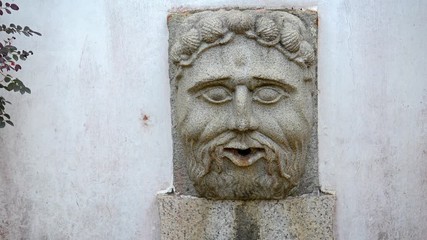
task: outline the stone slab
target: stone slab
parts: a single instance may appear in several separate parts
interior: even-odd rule
[[[234,239],[255,240],[259,239],[266,240],[280,239],[307,240],[325,240],[334,239],[333,230],[335,207],[335,195],[304,195],[297,197],[291,197],[283,200],[255,201],[233,201],[229,200],[217,201],[189,196],[169,194],[158,194],[157,199],[161,223],[161,240],[229,240]]]
[[[186,195],[199,196],[194,187],[192,182],[189,177],[187,170],[187,163],[184,151],[184,145],[178,135],[177,126],[177,109],[176,105],[177,85],[174,79],[176,72],[176,68],[169,58],[169,73],[171,85],[171,100],[173,147],[173,171],[174,175],[173,180],[176,192]],[[304,173],[298,185],[289,195],[296,196],[319,191],[318,170],[318,145],[317,122],[317,89],[313,96],[313,107],[314,119],[311,137],[308,148],[307,161]],[[182,32],[188,27],[184,23],[186,19],[205,10],[180,10],[177,12],[171,12],[168,17],[169,41],[170,48],[176,42]],[[290,13],[296,16],[302,20],[305,26],[310,32],[313,38],[311,43],[317,50],[317,12],[308,10],[292,9],[255,9],[258,11],[281,11]],[[238,9],[250,11],[250,9]],[[317,88],[317,79],[316,81],[316,90]]]

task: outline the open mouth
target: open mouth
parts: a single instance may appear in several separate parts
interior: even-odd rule
[[[249,166],[251,165],[264,156],[265,156],[265,150],[262,148],[253,147],[245,148],[237,148],[227,147],[223,149],[223,156],[228,158],[229,159],[236,165],[242,167]]]

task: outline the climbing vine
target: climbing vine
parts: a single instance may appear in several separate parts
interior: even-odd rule
[[[34,52],[25,50],[20,50],[15,46],[13,42],[16,38],[15,35],[22,35],[29,37],[36,35],[41,36],[40,33],[33,30],[27,26],[23,27],[12,23],[8,25],[1,23],[0,30],[0,34],[3,39],[0,43],[0,121],[0,128],[4,128],[8,124],[14,126],[10,116],[6,111],[6,105],[11,103],[1,96],[1,92],[5,90],[11,92],[18,92],[22,94],[31,93],[31,90],[19,79],[13,76],[13,72],[19,72],[22,68],[21,63],[27,59]],[[14,3],[4,2],[0,0],[0,16],[6,14],[10,14],[14,11],[18,11],[19,9],[18,5]]]

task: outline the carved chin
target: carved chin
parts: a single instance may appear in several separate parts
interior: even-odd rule
[[[293,187],[285,178],[279,176],[278,171],[274,174],[267,174],[266,170],[267,166],[265,159],[261,158],[250,166],[243,167],[239,166],[232,161],[224,161],[220,167],[214,162],[212,168],[214,169],[203,177],[194,182],[194,186],[200,195],[212,199],[239,199],[243,200],[266,199],[281,199],[285,197],[290,189]]]

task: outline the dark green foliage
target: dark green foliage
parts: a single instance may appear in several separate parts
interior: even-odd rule
[[[11,72],[16,72],[22,69],[21,65],[17,62],[25,61],[33,53],[32,51],[20,50],[15,46],[13,44],[14,36],[12,36],[0,42],[0,91],[4,90],[9,91],[18,92],[22,94],[31,93],[31,89],[27,88],[21,80],[9,74]],[[3,23],[0,27],[0,32],[3,32],[9,35],[20,34],[24,35],[28,37],[35,35],[41,36],[40,33],[33,30],[27,26],[21,27],[23,26],[12,24],[8,26]],[[10,119],[10,115],[5,112],[5,108],[6,104],[11,104],[10,102],[6,101],[4,97],[0,96],[0,128],[5,127],[7,123],[13,127],[13,123]],[[0,0],[0,15],[3,15],[4,13],[11,14],[12,10],[15,11],[20,10],[17,4],[4,2]]]

